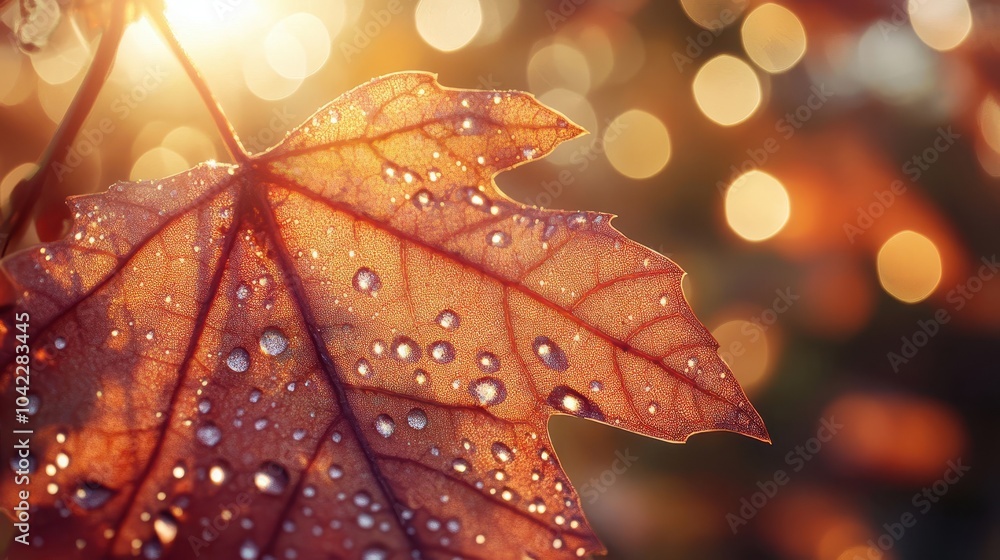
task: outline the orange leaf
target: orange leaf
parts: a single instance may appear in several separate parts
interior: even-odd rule
[[[682,271],[666,258],[625,238],[611,226],[608,214],[543,210],[512,202],[493,185],[493,175],[545,154],[582,131],[526,94],[443,89],[429,74],[407,73],[379,78],[338,98],[271,150],[240,166],[207,163],[167,180],[115,184],[107,194],[71,198],[75,220],[67,239],[11,256],[4,266],[22,292],[16,311],[30,312],[32,471],[30,479],[33,557],[125,558],[140,554],[162,558],[294,558],[571,558],[602,550],[554,453],[545,426],[550,414],[567,413],[674,442],[705,430],[731,430],[766,441],[766,429],[716,351],[718,345],[693,315],[681,292]],[[15,402],[16,321],[6,320],[4,403]],[[2,504],[16,504],[13,478],[3,477]],[[4,433],[20,426],[5,412]],[[4,463],[18,459],[4,446]]]

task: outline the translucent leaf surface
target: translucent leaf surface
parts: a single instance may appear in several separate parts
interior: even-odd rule
[[[431,74],[407,73],[379,78],[344,95],[317,113],[276,147],[239,167],[209,163],[161,181],[116,184],[107,193],[71,199],[75,220],[67,239],[14,255],[4,265],[21,293],[15,311],[30,311],[33,357],[32,537],[37,558],[69,557],[250,558],[573,558],[602,550],[552,449],[545,423],[552,413],[572,414],[673,442],[705,430],[731,430],[766,441],[766,430],[682,296],[678,266],[614,231],[608,214],[539,210],[510,201],[492,184],[494,174],[539,157],[582,131],[526,94],[443,89]],[[3,399],[14,402],[14,323],[6,320]],[[3,504],[12,504],[17,487],[3,477]],[[5,413],[3,430],[16,428]],[[4,464],[15,459],[4,445]]]

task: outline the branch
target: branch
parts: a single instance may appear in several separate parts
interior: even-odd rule
[[[223,112],[219,103],[212,93],[210,88],[202,75],[194,65],[186,50],[181,46],[176,36],[173,32],[162,10],[151,9],[147,11],[152,22],[158,30],[172,52],[187,74],[209,112],[231,157],[238,163],[243,163],[249,160],[249,155],[241,143],[235,130]]]
[[[126,26],[128,0],[115,0],[109,25],[104,32],[90,67],[67,112],[42,156],[37,171],[17,184],[11,193],[10,202],[13,210],[0,226],[0,255],[5,254],[10,242],[22,234],[35,207],[57,166],[64,165],[72,143],[90,112],[112,68],[120,42]]]

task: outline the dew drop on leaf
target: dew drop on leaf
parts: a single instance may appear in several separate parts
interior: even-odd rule
[[[567,413],[582,417],[600,420],[604,420],[604,416],[598,407],[578,392],[566,386],[557,386],[550,394],[547,400],[548,403],[557,409]]]
[[[353,277],[352,283],[355,289],[360,292],[365,293],[374,294],[380,289],[382,284],[379,276],[371,269],[367,267],[362,267],[357,270]]]
[[[485,373],[494,373],[500,369],[500,362],[496,355],[487,351],[482,351],[477,354],[477,359],[476,359],[479,369]]]
[[[284,492],[289,482],[289,476],[287,470],[281,465],[272,461],[268,461],[262,465],[254,474],[253,482],[256,488],[262,493],[270,495],[279,495]]]
[[[501,248],[508,247],[511,242],[510,236],[506,233],[502,231],[492,231],[487,236],[487,240],[490,245],[494,247]]]
[[[460,318],[457,313],[449,309],[445,309],[439,313],[436,319],[436,323],[442,328],[448,330],[454,330],[460,327]]]
[[[102,506],[112,497],[113,492],[99,483],[87,481],[77,486],[73,493],[72,498],[73,502],[80,507],[86,510],[93,510]]]
[[[395,422],[388,414],[379,414],[375,420],[375,429],[382,437],[387,438],[391,437],[395,430]]]
[[[502,403],[506,399],[507,393],[505,385],[502,380],[492,377],[483,377],[471,382],[469,389],[470,393],[477,401],[481,405],[486,406],[490,406]]]
[[[281,354],[288,348],[288,340],[282,331],[275,327],[268,327],[261,335],[259,343],[262,352],[267,355],[274,356]]]
[[[237,347],[231,350],[226,360],[227,365],[232,372],[241,373],[248,370],[250,358],[249,353],[243,348]]]
[[[444,341],[436,341],[429,346],[428,352],[433,360],[438,363],[444,364],[452,362],[455,357],[455,351],[453,346],[450,342]]]
[[[562,349],[552,341],[548,336],[537,336],[533,342],[533,349],[535,354],[544,365],[549,368],[558,371],[565,371],[568,367],[568,361],[566,356]]]
[[[502,463],[510,462],[513,458],[513,452],[507,445],[498,441],[491,444],[491,453],[496,460]]]
[[[427,425],[428,420],[426,414],[422,409],[414,408],[408,413],[407,418],[408,425],[415,430],[423,430]]]
[[[196,436],[199,442],[208,447],[213,447],[217,445],[221,439],[222,433],[220,428],[213,423],[209,422],[199,427],[196,432]]]

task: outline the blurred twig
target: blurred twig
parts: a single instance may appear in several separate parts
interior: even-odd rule
[[[237,163],[242,163],[248,160],[249,155],[241,143],[235,130],[223,112],[221,106],[202,75],[194,65],[187,52],[180,44],[176,36],[173,32],[162,10],[149,8],[148,13],[153,23],[158,30],[177,60],[181,64],[198,93],[211,116],[229,153]]]
[[[50,180],[57,164],[61,164],[67,155],[72,143],[90,112],[112,68],[127,21],[129,0],[115,0],[109,24],[102,35],[101,40],[90,67],[67,112],[42,156],[37,170],[30,176],[20,181],[11,192],[10,202],[12,210],[0,227],[0,255],[5,254],[10,243],[22,234],[37,203]]]

